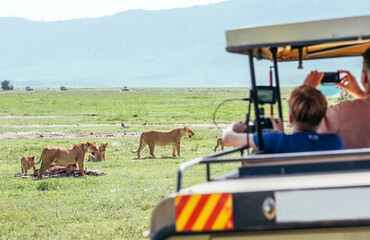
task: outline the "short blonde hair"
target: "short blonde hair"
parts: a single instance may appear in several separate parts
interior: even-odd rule
[[[327,108],[327,102],[325,98],[322,93],[318,90],[310,86],[304,85],[295,88],[292,92],[289,99],[289,104],[290,112],[292,116],[293,120],[297,122],[298,126],[301,130],[315,130],[317,126],[325,115]]]

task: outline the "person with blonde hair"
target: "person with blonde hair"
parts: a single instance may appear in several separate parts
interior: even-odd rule
[[[344,149],[344,144],[340,137],[335,134],[318,134],[316,131],[319,124],[325,115],[327,108],[327,103],[325,98],[320,91],[310,86],[303,85],[295,88],[292,92],[289,99],[289,119],[294,133],[289,135],[283,132],[282,120],[278,119],[271,120],[275,131],[271,132],[263,132],[262,137],[263,143],[266,153],[277,153],[300,152],[312,151],[335,150]],[[239,122],[229,126],[223,133],[222,139],[226,146],[248,146],[258,150],[258,143],[257,134],[244,133],[247,127],[245,123]]]
[[[347,149],[358,148],[370,148],[370,69],[370,48],[368,48],[363,55],[363,66],[361,78],[361,82],[365,90],[363,91],[358,84],[354,76],[349,71],[339,70],[339,74],[345,74],[337,85],[349,93],[358,99],[343,101],[333,106],[328,108],[324,117],[316,130],[320,133],[331,133],[338,134],[343,140],[344,144]],[[317,88],[320,84],[324,74],[313,70],[307,77],[304,84],[312,87]]]

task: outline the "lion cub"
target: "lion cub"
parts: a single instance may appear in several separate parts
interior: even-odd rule
[[[101,161],[105,161],[106,147],[107,149],[108,143],[104,142],[99,146],[97,154],[95,156],[91,154],[89,154],[88,159],[88,161],[92,161],[94,162]]]
[[[23,173],[27,174],[28,170],[32,167],[35,174],[36,169],[35,158],[35,156],[23,156],[21,159],[21,171],[23,175]]]
[[[140,154],[146,145],[149,145],[150,153],[153,158],[155,158],[154,153],[154,149],[155,145],[159,146],[172,145],[173,147],[173,155],[175,158],[177,152],[178,157],[181,157],[180,152],[180,148],[181,138],[188,136],[190,138],[194,136],[194,132],[188,127],[182,128],[176,128],[170,131],[165,131],[149,130],[142,133],[140,139],[140,143],[139,147],[137,151],[132,151],[132,153],[137,153],[139,159],[141,158]]]
[[[225,146],[224,142],[223,142],[221,137],[217,139],[217,143],[214,149],[214,151],[215,153],[217,149],[220,145],[221,146],[221,150],[224,150],[224,146]]]

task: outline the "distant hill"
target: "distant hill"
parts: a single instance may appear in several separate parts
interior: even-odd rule
[[[0,18],[0,80],[9,79],[14,86],[80,86],[84,87],[111,86],[237,86],[249,84],[248,58],[225,52],[225,30],[242,26],[252,26],[370,14],[370,5],[367,0],[350,1],[346,0],[329,1],[313,0],[308,1],[244,0],[230,0],[214,4],[188,8],[152,11],[134,10],[122,12],[112,16],[51,22],[38,22],[17,18]],[[342,68],[358,71],[359,75],[361,60],[333,62],[315,61],[304,63],[304,71],[296,71],[297,63],[281,63],[282,84],[298,83],[307,74],[310,69],[331,70]],[[261,75],[267,79],[269,62],[257,62],[257,76]]]

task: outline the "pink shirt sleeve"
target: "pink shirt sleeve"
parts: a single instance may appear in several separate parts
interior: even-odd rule
[[[342,139],[347,149],[356,148],[370,148],[370,102],[370,93],[363,98],[353,100],[343,101],[327,109],[326,115],[320,123],[317,130],[318,133],[331,133],[339,135]]]
[[[338,104],[333,106],[332,106],[327,109],[325,117],[323,118],[318,127],[317,130],[318,133],[329,133],[338,134],[340,120],[339,117],[340,117],[339,113],[339,109]]]

